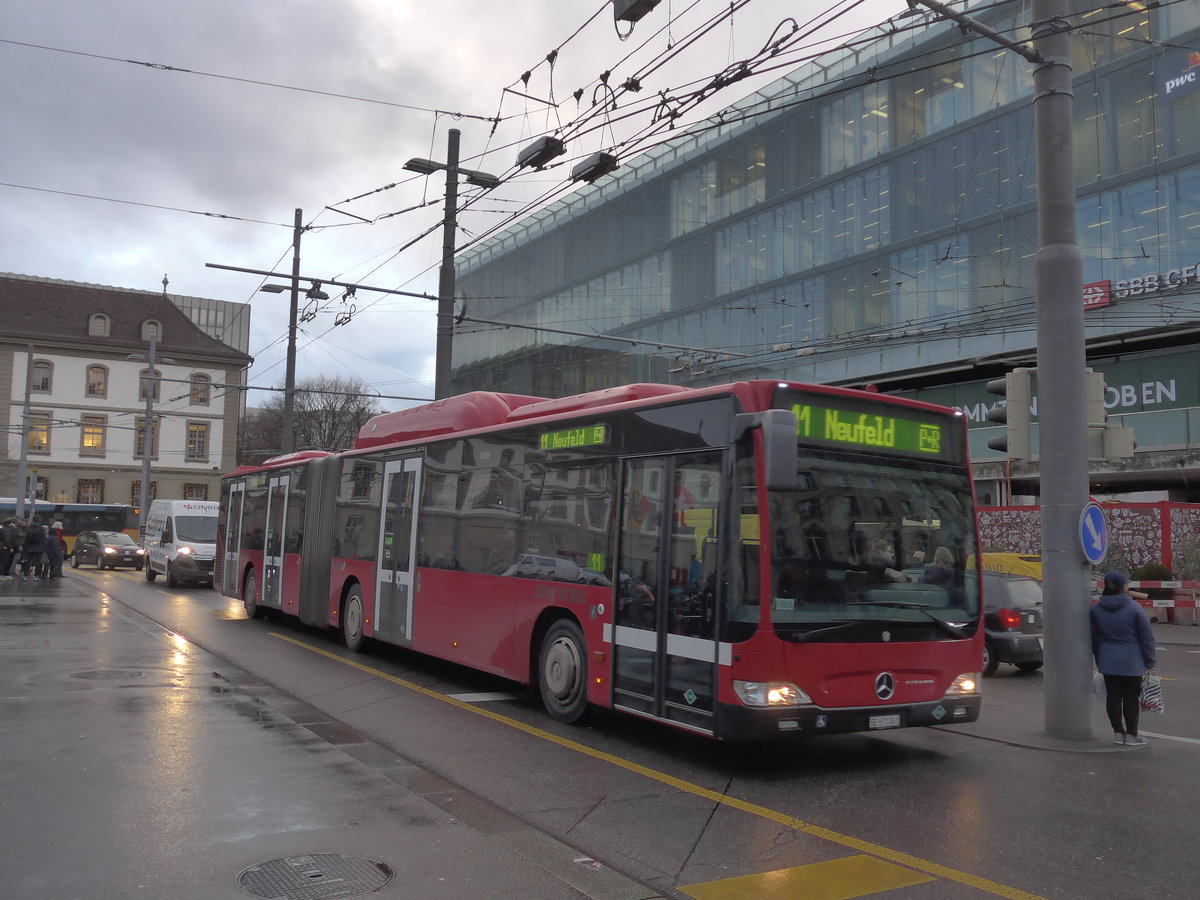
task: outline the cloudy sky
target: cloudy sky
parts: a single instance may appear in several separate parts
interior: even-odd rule
[[[484,235],[562,186],[574,161],[649,129],[654,98],[662,91],[675,95],[706,80],[799,25],[804,47],[827,49],[905,9],[905,0],[736,0],[736,12],[696,35],[731,6],[728,0],[664,0],[622,40],[607,2],[600,0],[129,0],[4,0],[0,29],[0,271],[144,290],[161,290],[165,274],[170,293],[250,303],[253,308],[251,385],[282,385],[287,331],[287,294],[260,293],[261,276],[208,267],[213,264],[291,274],[293,210],[303,209],[302,274],[436,296],[444,176],[421,177],[401,168],[410,157],[445,160],[448,128],[461,130],[462,165],[503,177],[503,184],[462,212],[458,246]],[[435,302],[364,291],[348,302],[330,287],[331,300],[298,333],[297,375],[356,376],[384,397],[432,397]],[[559,168],[516,171],[516,151],[541,135],[582,120],[602,122],[589,110],[604,71],[611,86],[638,75],[642,92],[625,92],[608,128],[582,127]],[[784,74],[779,70],[729,87],[692,115],[708,115]],[[411,405],[402,399],[386,399],[388,409]]]

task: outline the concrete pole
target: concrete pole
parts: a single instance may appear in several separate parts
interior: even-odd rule
[[[293,453],[295,446],[294,407],[297,327],[300,265],[300,246],[302,231],[302,209],[296,208],[294,214],[294,229],[292,275],[290,291],[290,302],[283,416],[280,444],[282,454]]]
[[[149,346],[144,419],[143,428],[143,449],[139,504],[140,510],[139,533],[141,540],[145,539],[150,499],[149,494],[151,456],[155,431],[153,419],[154,394],[161,381],[157,378],[156,361],[157,329],[151,332]]]
[[[1088,468],[1085,367],[1086,363],[1082,297],[1082,259],[1077,243],[1072,80],[1068,26],[1069,0],[1033,0],[1033,45],[1042,59],[1034,74],[1034,118],[1037,152],[1039,246],[1035,264],[1038,358],[1038,401],[1044,594],[1045,672],[1045,728],[1050,736],[1067,739],[1091,739],[1090,573],[1080,545],[1079,520],[1088,499]]]
[[[439,292],[435,354],[435,399],[445,399],[450,393],[451,360],[453,343],[455,275],[454,258],[456,231],[457,199],[460,134],[459,129],[450,129],[448,135],[448,148],[445,168],[446,180],[442,262],[439,277]]]
[[[28,448],[30,419],[31,383],[33,371],[34,345],[30,343],[27,347],[27,363],[22,420],[17,477],[16,506],[16,516],[25,518],[25,503],[28,492]]]

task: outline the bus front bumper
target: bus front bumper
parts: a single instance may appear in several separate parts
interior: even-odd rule
[[[732,704],[718,704],[718,737],[728,740],[757,740],[784,737],[883,731],[901,728],[960,724],[977,721],[982,697],[978,695],[946,696],[937,701],[904,705],[825,709],[813,706],[774,710],[753,708]]]

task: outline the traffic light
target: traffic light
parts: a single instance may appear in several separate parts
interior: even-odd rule
[[[1015,368],[1003,378],[987,382],[987,391],[1005,398],[1003,405],[998,404],[988,411],[987,420],[1002,423],[1007,425],[1005,435],[987,439],[987,447],[1003,452],[1010,458],[1027,460],[1032,457],[1031,426],[1031,407],[1032,403],[1031,378],[1032,368]]]
[[[1086,402],[1088,433],[1088,459],[1104,459],[1109,460],[1126,459],[1133,456],[1136,444],[1132,429],[1109,423],[1105,403],[1106,388],[1104,375],[1089,368],[1085,370],[1086,386]]]

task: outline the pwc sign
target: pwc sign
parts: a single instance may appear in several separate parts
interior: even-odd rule
[[[1163,85],[1163,94],[1169,96],[1173,94],[1188,93],[1200,86],[1200,52],[1194,51],[1189,53],[1188,62],[1182,73],[1165,81]]]

